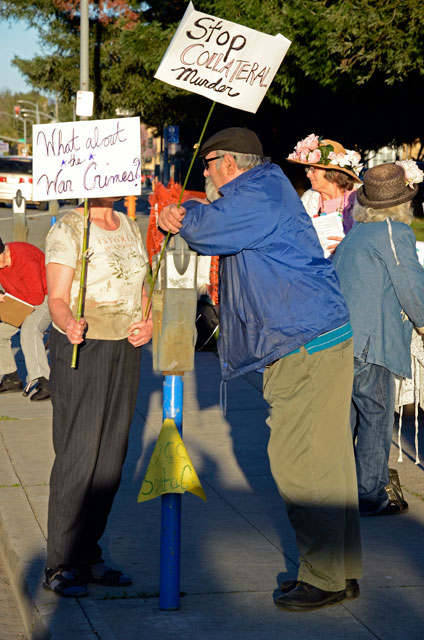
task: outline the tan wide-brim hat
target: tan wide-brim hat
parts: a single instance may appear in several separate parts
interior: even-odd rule
[[[306,162],[299,160],[286,158],[287,161],[292,163],[299,164],[305,166],[319,167],[319,168],[331,171],[337,171],[342,172],[350,176],[355,182],[360,183],[362,182],[355,172],[350,169],[346,167],[341,167],[337,165],[329,164],[325,165],[324,163],[318,162]],[[336,154],[346,154],[346,149],[339,143],[335,141],[328,139],[324,139],[320,141],[319,146],[323,146],[332,145]]]
[[[401,204],[413,199],[419,189],[417,185],[412,188],[406,185],[406,179],[404,170],[401,166],[391,163],[376,166],[370,169],[365,172],[363,184],[356,192],[356,196],[359,203],[364,206],[379,209],[387,208]]]

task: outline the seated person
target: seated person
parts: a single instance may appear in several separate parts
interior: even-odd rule
[[[23,383],[17,371],[17,367],[11,345],[11,338],[20,330],[21,349],[24,355],[27,372],[27,384],[38,381],[36,392],[31,395],[31,400],[42,400],[50,398],[49,381],[50,370],[43,340],[43,334],[51,323],[47,302],[47,293],[45,259],[43,252],[33,245],[23,242],[12,242],[5,245],[0,238],[0,283],[2,290],[34,306],[34,310],[24,321],[20,328],[4,322],[0,322],[0,373],[3,377],[0,383],[0,393],[15,392],[23,390]],[[3,295],[0,293],[0,305],[3,301]]]

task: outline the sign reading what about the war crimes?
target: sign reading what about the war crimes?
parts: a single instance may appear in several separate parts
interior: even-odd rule
[[[267,91],[291,43],[288,39],[280,34],[272,36],[195,10],[191,1],[154,77],[169,84],[207,97],[214,101],[236,108],[255,113]]]
[[[33,199],[40,200],[110,197],[128,195],[141,195],[141,160],[140,119],[137,117],[50,123],[33,126]]]

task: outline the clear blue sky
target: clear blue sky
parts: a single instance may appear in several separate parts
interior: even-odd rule
[[[30,86],[26,84],[23,78],[16,67],[12,66],[11,61],[15,55],[24,58],[31,58],[41,50],[38,44],[37,30],[28,28],[25,22],[18,22],[10,23],[0,20],[0,45],[1,59],[0,90],[8,89],[13,92],[22,91],[24,92],[32,90]]]

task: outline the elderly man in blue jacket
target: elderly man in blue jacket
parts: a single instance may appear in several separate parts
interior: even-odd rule
[[[283,498],[296,536],[300,559],[297,579],[281,584],[283,593],[276,598],[276,604],[287,610],[304,611],[336,603],[359,595],[358,579],[362,572],[355,463],[349,421],[353,374],[352,334],[348,312],[332,263],[325,259],[309,217],[294,189],[280,168],[264,157],[261,143],[253,131],[235,127],[219,131],[203,144],[199,154],[204,163],[207,193],[211,204],[188,200],[183,207],[168,205],[160,214],[158,223],[162,230],[179,233],[198,254],[220,255],[220,333],[218,346],[223,379],[227,380],[264,367],[263,393],[271,408],[269,420],[270,436],[268,451],[272,474]]]

